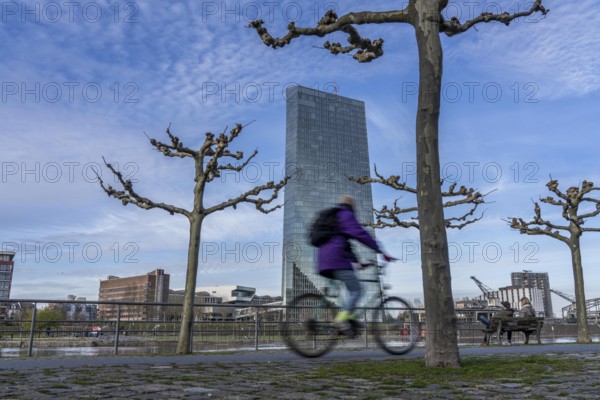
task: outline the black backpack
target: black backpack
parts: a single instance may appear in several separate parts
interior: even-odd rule
[[[335,236],[339,234],[337,216],[337,214],[340,209],[337,207],[333,207],[320,211],[310,228],[309,235],[309,241],[312,246],[319,247],[326,243]]]

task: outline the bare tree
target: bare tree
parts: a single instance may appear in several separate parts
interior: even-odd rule
[[[484,216],[473,217],[479,205],[485,203],[485,198],[489,193],[484,195],[474,189],[463,186],[456,190],[457,182],[452,182],[446,191],[441,192],[442,197],[452,199],[443,201],[443,208],[466,206],[470,206],[462,215],[454,217],[449,217],[445,218],[445,224],[446,228],[450,228],[461,229],[480,220]],[[375,218],[375,222],[368,222],[363,225],[377,229],[397,227],[409,228],[413,227],[419,229],[418,217],[402,218],[406,215],[414,214],[418,212],[418,206],[411,206],[403,208],[398,206],[398,200],[395,200],[393,206],[384,205],[379,209],[374,209]],[[394,175],[386,178],[380,174],[375,166],[374,170],[376,178],[366,177],[356,178],[351,176],[347,177],[351,180],[360,184],[370,184],[375,183],[384,185],[398,191],[410,193],[416,196],[417,192],[416,188],[409,186],[404,182],[400,182],[400,176]],[[443,188],[444,180],[441,180],[440,184]]]
[[[123,190],[116,190],[111,186],[105,186],[104,182],[98,177],[101,186],[108,196],[120,200],[124,206],[132,204],[143,209],[163,209],[172,215],[181,214],[189,220],[190,228],[187,268],[182,320],[176,353],[183,354],[191,353],[192,340],[191,335],[193,320],[193,309],[198,267],[202,223],[207,216],[230,207],[236,208],[239,203],[251,203],[261,212],[268,213],[282,206],[280,205],[270,208],[264,208],[278,197],[278,192],[290,178],[286,177],[278,183],[271,181],[263,185],[257,186],[235,197],[209,207],[204,205],[205,186],[219,176],[223,170],[241,172],[256,155],[257,149],[246,160],[242,151],[233,152],[229,150],[229,144],[242,132],[243,126],[238,123],[228,134],[224,131],[218,135],[208,132],[202,145],[196,150],[185,146],[178,137],[171,134],[170,127],[166,130],[170,143],[164,143],[151,138],[149,143],[166,157],[189,158],[193,159],[195,167],[195,185],[193,191],[193,208],[189,210],[172,205],[156,202],[140,195],[134,190],[132,180],[126,180],[118,170],[105,161],[106,166],[117,178]],[[224,159],[245,160],[234,166],[230,162],[224,163]],[[271,196],[267,198],[257,198],[264,191],[271,191]]]
[[[353,58],[360,62],[369,62],[383,55],[383,39],[372,40],[362,37],[355,26],[367,24],[398,23],[410,24],[414,27],[419,55],[419,90],[416,123],[417,163],[417,199],[425,305],[427,309],[427,325],[428,333],[425,360],[428,367],[460,367],[457,334],[457,322],[454,310],[448,249],[440,184],[440,168],[438,138],[438,126],[440,109],[443,54],[440,37],[441,33],[451,36],[464,32],[478,24],[496,21],[507,25],[516,18],[528,16],[538,12],[544,15],[548,12],[542,5],[542,0],[535,0],[527,10],[512,14],[506,12],[498,14],[486,12],[462,24],[456,16],[446,21],[441,12],[448,6],[449,0],[409,0],[404,9],[379,12],[364,11],[348,13],[340,17],[332,10],[327,11],[315,27],[307,28],[297,27],[292,21],[288,26],[288,32],[282,38],[275,38],[263,27],[264,21],[260,20],[251,22],[250,26],[255,29],[264,43],[275,49],[289,44],[292,40],[301,36],[313,36],[322,37],[335,32],[342,32],[348,35],[348,46],[326,41],[323,46],[333,54],[353,54]]]
[[[556,224],[543,218],[541,208],[538,202],[534,203],[534,219],[527,222],[520,218],[511,218],[507,221],[513,229],[519,230],[521,234],[534,235],[545,235],[561,241],[567,245],[571,253],[572,266],[574,278],[578,334],[578,342],[586,343],[591,341],[588,330],[587,315],[582,261],[581,257],[580,238],[584,232],[600,232],[600,228],[584,227],[586,220],[600,214],[600,200],[588,196],[590,192],[600,189],[591,182],[583,181],[580,188],[576,187],[570,187],[564,192],[560,191],[558,181],[551,179],[546,185],[555,197],[550,196],[539,199],[543,203],[562,208],[563,224]],[[587,212],[580,210],[580,207],[592,203],[593,209]]]

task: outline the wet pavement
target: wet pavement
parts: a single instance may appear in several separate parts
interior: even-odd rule
[[[543,379],[532,384],[489,380],[485,383],[449,382],[443,385],[404,385],[400,387],[362,379],[340,377],[333,380],[315,372],[318,368],[345,363],[357,365],[368,360],[385,362],[391,360],[424,358],[424,348],[417,348],[412,353],[400,357],[387,355],[381,350],[347,351],[337,350],[319,359],[304,359],[286,350],[203,354],[183,356],[113,356],[89,357],[1,358],[0,363],[0,399],[127,399],[136,400],[165,399],[229,399],[233,400],[272,399],[514,399],[600,399],[600,344],[556,344],[556,345],[460,347],[461,359],[472,357],[517,357],[525,355],[540,354],[562,358],[585,358],[586,371],[577,373],[549,371]]]

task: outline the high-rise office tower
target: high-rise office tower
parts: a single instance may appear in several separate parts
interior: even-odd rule
[[[511,282],[513,286],[533,288],[539,288],[542,292],[542,298],[544,306],[545,317],[554,317],[553,312],[549,279],[548,273],[539,273],[528,271],[524,271],[522,272],[515,272],[511,273]]]
[[[308,230],[317,213],[321,210],[335,205],[340,195],[349,194],[355,197],[357,219],[361,222],[373,221],[373,203],[370,185],[360,185],[349,180],[347,176],[361,177],[370,175],[365,108],[364,102],[300,86],[287,88],[286,113],[286,172],[293,177],[285,187],[282,293],[284,305],[300,294],[317,290],[324,286],[326,280],[315,273],[316,250],[307,240]],[[374,252],[360,244],[353,244],[355,252],[360,260],[375,259]],[[374,273],[368,270],[363,273]],[[370,289],[365,287],[365,293]]]

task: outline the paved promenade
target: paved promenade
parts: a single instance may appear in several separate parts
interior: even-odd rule
[[[315,373],[318,368],[348,363],[358,366],[366,360],[382,362],[420,358],[424,357],[424,349],[420,348],[402,357],[387,356],[382,350],[348,351],[335,350],[330,354],[318,359],[305,359],[285,350],[179,356],[134,356],[0,359],[0,399],[141,399],[229,399],[233,400],[268,399],[480,399],[600,399],[600,344],[581,345],[573,344],[556,345],[469,347],[461,348],[461,358],[480,357],[496,357],[500,363],[503,357],[539,354],[562,358],[585,357],[588,370],[577,374],[549,372],[541,382],[520,384],[489,381],[484,384],[471,384],[467,382],[452,382],[442,385],[403,386],[400,392],[390,391],[390,386],[362,379],[344,377],[331,380]],[[528,374],[524,366],[523,375]]]

